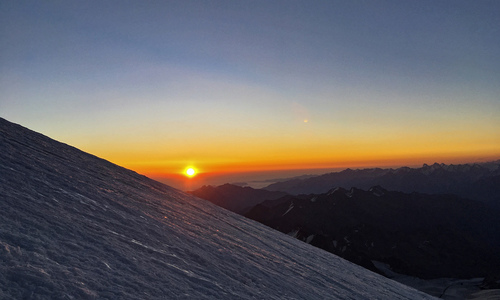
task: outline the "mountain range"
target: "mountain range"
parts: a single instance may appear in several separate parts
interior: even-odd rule
[[[406,193],[389,191],[377,185],[367,191],[355,188],[350,189],[336,188],[326,193],[296,196],[286,196],[276,200],[268,200],[256,206],[245,215],[250,218],[356,263],[376,272],[380,271],[372,261],[382,262],[390,266],[393,271],[421,278],[464,278],[485,277],[500,270],[500,213],[479,202],[450,195],[432,195],[420,193]]]
[[[449,165],[435,163],[431,165],[424,164],[421,168],[415,168],[403,167],[395,169],[383,169],[379,168],[365,169],[347,169],[343,171],[330,173],[303,179],[293,179],[275,183],[263,188],[270,191],[280,191],[295,195],[317,193],[315,194],[325,193],[331,189],[337,187],[348,189],[354,187],[365,190],[378,185],[392,191],[410,192],[418,192],[432,194],[455,194],[462,197],[480,201],[500,210],[500,160],[484,163]]]
[[[431,296],[362,268],[343,259],[200,199],[182,192],[99,158],[0,118],[0,299],[285,299],[434,299]]]

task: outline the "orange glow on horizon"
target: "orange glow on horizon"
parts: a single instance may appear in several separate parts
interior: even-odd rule
[[[198,168],[188,167],[181,172],[176,171],[176,164],[172,164],[159,162],[155,164],[134,164],[125,166],[147,176],[159,177],[166,176],[179,178],[183,177],[191,181],[196,180],[202,180],[207,177],[233,173],[241,173],[275,171],[324,169],[369,168],[382,167],[380,168],[393,167],[395,168],[403,166],[416,167],[421,166],[425,163],[430,164],[434,163],[459,164],[490,161],[500,159],[500,156],[465,156],[451,153],[446,155],[431,155],[407,157],[394,155],[393,157],[383,157],[360,159],[353,157],[349,157],[349,159],[335,161],[306,159],[302,162],[271,161],[253,162],[251,161],[228,164],[210,163],[210,161],[204,162],[200,161],[196,163],[202,167],[203,171]],[[194,169],[190,172],[194,172],[189,176],[188,169]]]
[[[148,175],[181,174],[186,177],[186,170],[190,167],[194,169],[197,177],[204,173],[235,173],[257,171],[335,168],[352,168],[402,166],[417,166],[426,163],[450,163],[457,164],[500,159],[500,146],[494,140],[490,143],[481,143],[481,141],[452,141],[447,138],[436,138],[431,141],[417,138],[405,141],[379,140],[373,138],[369,140],[327,141],[320,139],[301,140],[290,143],[279,143],[267,139],[254,143],[246,141],[236,145],[228,145],[224,143],[203,143],[203,147],[188,147],[185,154],[178,152],[170,153],[161,147],[150,147],[146,149],[132,149],[125,147],[113,150],[112,148],[88,150],[92,153],[140,173]],[[127,148],[127,153],[121,150]]]
[[[204,185],[217,185],[226,183],[245,182],[251,179],[240,179],[244,178],[261,178],[261,176],[272,176],[272,178],[283,178],[309,174],[321,174],[340,171],[349,168],[353,169],[374,168],[396,168],[404,166],[411,167],[420,167],[424,164],[442,163],[449,164],[459,164],[492,161],[500,159],[500,155],[464,155],[460,153],[448,153],[440,155],[405,156],[400,155],[372,157],[362,160],[355,157],[347,157],[342,161],[305,159],[301,162],[287,162],[283,160],[267,161],[257,161],[222,163],[219,159],[214,162],[200,160],[188,164],[184,161],[156,161],[139,164],[123,164],[124,167],[129,168],[139,173],[184,191],[192,191]],[[194,176],[188,176],[187,170],[192,167],[195,172]],[[271,174],[281,174],[275,176]]]
[[[138,140],[130,139],[121,139],[117,136],[95,139],[84,147],[75,143],[78,148],[103,158],[147,176],[177,176],[183,180],[194,182],[215,174],[254,172],[279,170],[361,168],[379,167],[420,166],[424,163],[431,164],[435,162],[451,164],[469,163],[496,160],[500,158],[500,143],[497,127],[493,131],[494,126],[468,127],[468,123],[453,126],[440,123],[441,119],[428,123],[376,123],[372,126],[361,122],[346,127],[341,123],[322,119],[318,116],[313,117],[296,105],[297,116],[290,119],[291,123],[283,126],[260,128],[258,124],[241,129],[227,130],[213,129],[217,134],[209,134],[211,128],[203,128],[205,134],[192,133],[189,139],[185,140],[186,134],[173,131],[164,135],[170,138],[159,139],[155,136],[142,135]],[[190,166],[195,170],[196,176],[188,178],[186,171]]]
[[[298,129],[277,138],[273,132],[258,138],[251,134],[210,140],[203,138],[196,139],[196,144],[183,145],[173,150],[169,144],[163,142],[122,144],[118,143],[121,147],[105,147],[106,143],[99,144],[97,148],[90,149],[82,147],[86,151],[107,159],[115,163],[150,177],[171,177],[178,181],[198,183],[211,176],[253,172],[262,172],[282,170],[367,168],[380,167],[420,166],[425,163],[430,164],[435,163],[458,164],[490,161],[500,159],[500,144],[494,139],[488,139],[489,135],[483,132],[478,132],[468,137],[457,139],[455,134],[448,135],[407,133],[405,139],[390,135],[368,135],[362,138],[343,133],[339,131],[330,135],[312,130],[317,122],[309,122],[303,133]],[[186,172],[188,168],[194,168],[195,177],[188,177]]]

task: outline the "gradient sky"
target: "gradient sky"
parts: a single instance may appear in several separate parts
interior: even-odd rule
[[[498,159],[500,155],[500,1],[80,1],[6,1],[0,1],[0,116],[96,155],[147,175],[178,173],[191,164],[203,172],[402,165],[441,162],[455,163]]]

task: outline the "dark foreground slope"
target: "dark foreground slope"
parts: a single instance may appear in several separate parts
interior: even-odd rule
[[[282,197],[286,195],[286,193],[277,191],[269,191],[261,189],[255,189],[248,187],[243,187],[230,184],[226,184],[215,187],[213,186],[204,186],[188,193],[209,201],[219,206],[234,212],[241,214],[245,213],[254,206],[261,203],[266,200],[274,200]]]
[[[285,299],[422,299],[430,297],[354,265],[336,256],[279,233],[268,228],[130,171],[1,119],[0,121],[0,299]]]
[[[452,195],[432,195],[417,193],[408,194],[388,191],[380,187],[374,187],[368,191],[353,188],[349,191],[342,188],[334,189],[327,193],[318,195],[287,196],[277,200],[264,202],[251,210],[245,215],[248,217],[375,271],[378,271],[372,261],[379,261],[390,265],[395,272],[425,278],[466,278],[485,277],[500,270],[500,213],[479,202],[462,198]]]

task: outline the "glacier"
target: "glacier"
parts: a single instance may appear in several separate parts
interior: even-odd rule
[[[0,299],[434,299],[433,297],[374,273],[338,257],[231,212],[102,159],[0,118]]]

